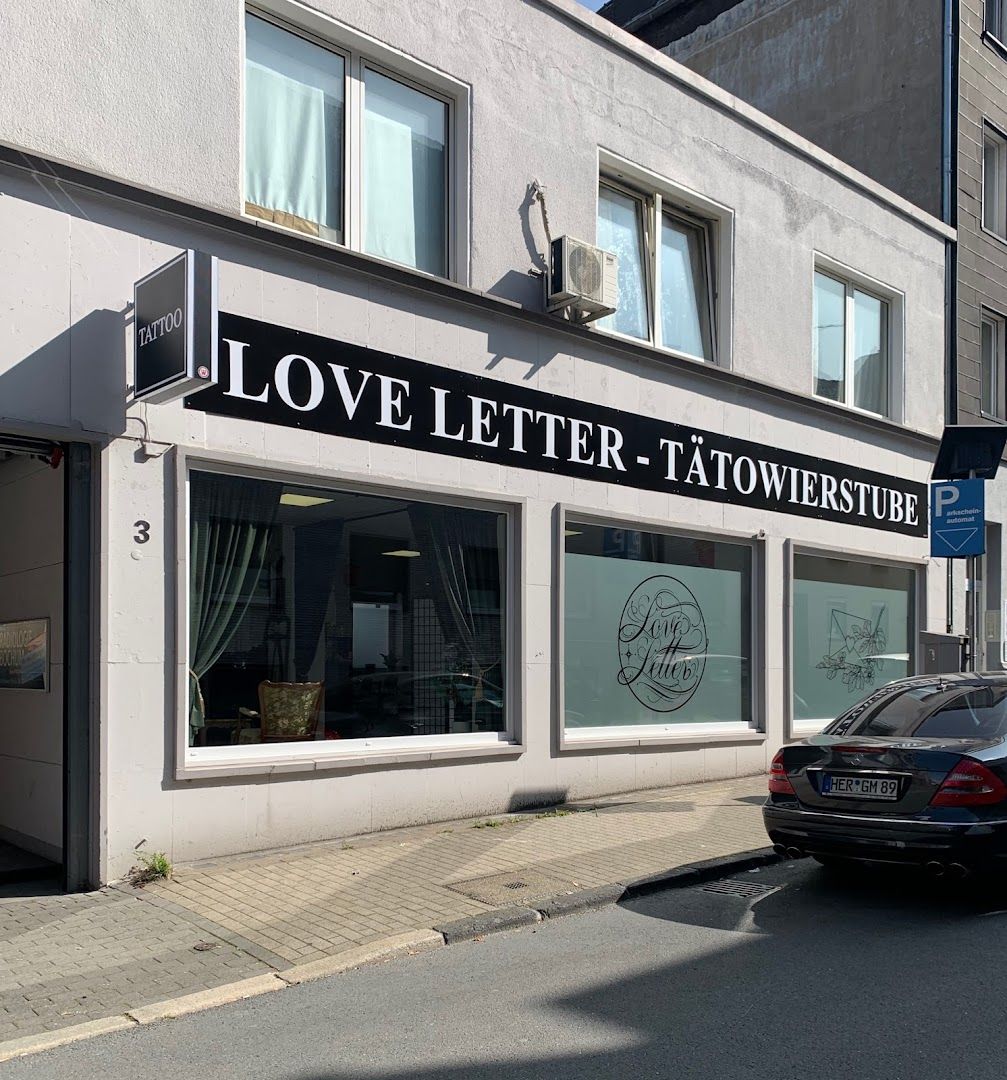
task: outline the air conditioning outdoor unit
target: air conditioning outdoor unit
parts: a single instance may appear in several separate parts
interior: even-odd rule
[[[618,260],[616,255],[568,236],[563,236],[551,241],[550,268],[547,310],[553,312],[569,309],[573,321],[588,322],[616,312],[618,302]]]

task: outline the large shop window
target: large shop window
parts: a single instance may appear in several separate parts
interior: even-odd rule
[[[253,14],[246,14],[246,48],[245,209],[251,215],[439,276],[448,274],[448,134],[451,107],[445,98],[375,69],[354,52],[336,52]]]
[[[648,196],[604,182],[599,187],[597,244],[618,256],[619,301],[616,313],[598,321],[599,327],[653,343],[657,346],[709,362],[714,359],[713,269],[711,251],[714,223],[694,216],[654,194]]]
[[[793,564],[793,623],[792,627],[793,717],[796,722],[828,723],[877,687],[914,673],[915,607],[916,570],[906,567],[795,553]]]
[[[507,517],[498,512],[197,471],[189,477],[189,745],[196,747],[330,741],[335,752],[354,741],[424,736],[462,736],[468,740],[506,731],[508,721],[505,668]]]
[[[752,718],[752,597],[753,549],[750,545],[567,521],[565,531],[564,692],[566,737],[597,736],[601,728],[624,734],[635,728],[644,736],[687,725],[750,725]]]

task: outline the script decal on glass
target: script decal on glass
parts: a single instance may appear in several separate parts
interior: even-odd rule
[[[641,704],[655,712],[671,712],[682,707],[693,695],[701,682],[705,667],[708,639],[703,613],[694,595],[682,582],[670,576],[660,575],[648,578],[635,588],[626,602],[619,624],[619,683],[628,687]]]

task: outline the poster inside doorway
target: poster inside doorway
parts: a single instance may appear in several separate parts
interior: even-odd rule
[[[0,623],[0,689],[26,689],[47,691],[49,687],[49,619],[44,619]]]

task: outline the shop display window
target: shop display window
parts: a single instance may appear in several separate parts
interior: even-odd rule
[[[916,571],[911,567],[796,553],[793,562],[792,657],[794,722],[828,723],[873,690],[893,680],[914,674],[913,655]]]
[[[647,728],[649,733],[670,725],[749,725],[752,719],[752,603],[753,547],[747,544],[570,521],[565,524],[564,587],[564,699],[566,736],[575,738],[579,730]]]
[[[508,515],[495,511],[193,470],[189,476],[189,546],[188,721],[190,747],[401,738],[499,733],[507,730],[505,648]]]

